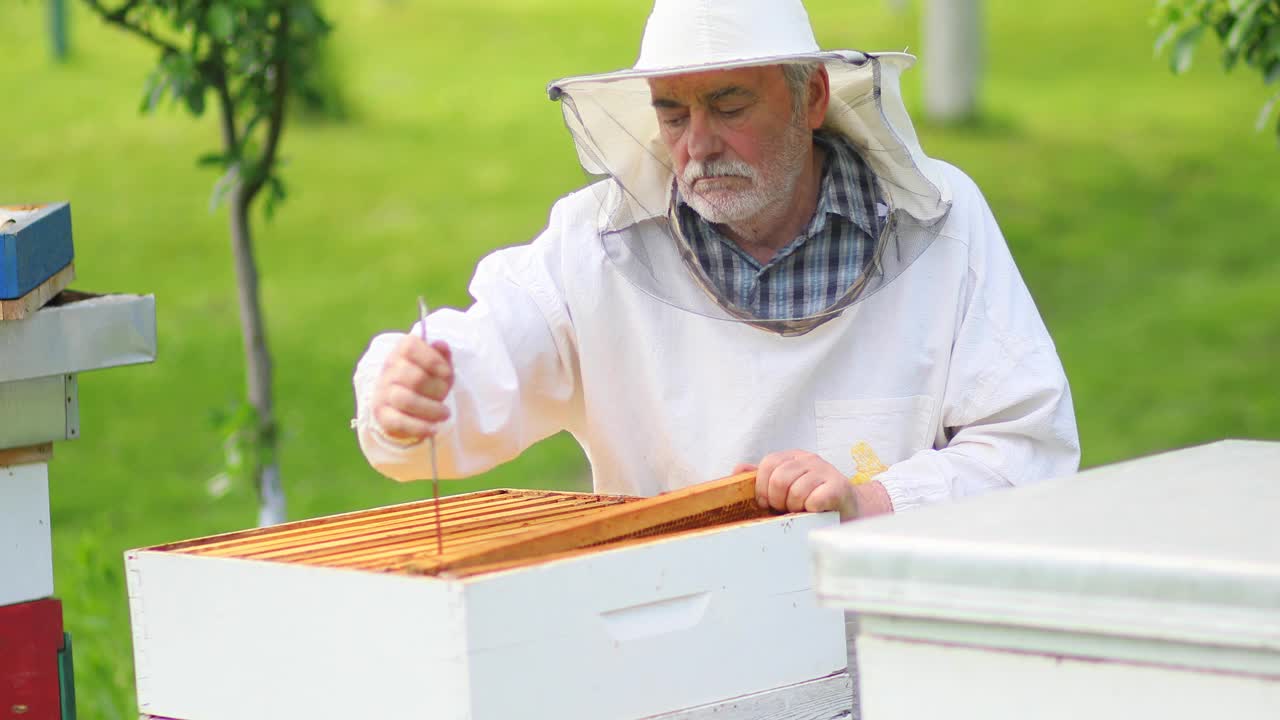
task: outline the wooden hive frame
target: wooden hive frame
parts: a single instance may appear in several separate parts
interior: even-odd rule
[[[435,501],[423,501],[164,545],[153,549],[209,556],[305,564],[370,571],[461,577],[480,574],[674,533],[773,516],[755,502],[755,473],[745,473],[649,498],[526,490],[492,490],[444,498],[439,505],[443,553],[436,553]]]

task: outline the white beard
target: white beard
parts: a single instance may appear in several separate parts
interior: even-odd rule
[[[801,128],[793,126],[787,130],[775,148],[768,152],[758,169],[740,160],[716,159],[705,162],[691,160],[687,163],[683,173],[677,176],[677,184],[683,199],[699,215],[709,222],[730,225],[756,219],[773,206],[782,205],[790,200],[803,169],[805,153],[811,148],[811,136]],[[751,185],[743,190],[718,189],[702,192],[693,186],[698,179],[727,176],[746,179]]]

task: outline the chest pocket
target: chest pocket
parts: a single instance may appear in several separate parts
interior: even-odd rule
[[[911,396],[909,397],[855,400],[821,401],[815,403],[817,454],[849,477],[858,471],[849,451],[858,442],[866,442],[886,466],[908,458],[917,451],[932,447],[934,402],[929,396]]]

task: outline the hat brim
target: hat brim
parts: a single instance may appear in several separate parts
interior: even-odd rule
[[[750,67],[812,62],[862,65],[870,59],[866,53],[852,50],[843,50],[758,57],[696,65],[677,66],[654,69],[625,69],[611,72],[568,77],[548,83],[547,91],[551,100],[558,100],[563,91],[575,85],[590,83],[603,83],[626,80],[654,78],[693,73]]]

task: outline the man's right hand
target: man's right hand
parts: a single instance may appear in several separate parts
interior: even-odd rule
[[[405,335],[388,356],[376,383],[372,401],[371,414],[380,433],[393,442],[407,445],[417,443],[435,434],[436,424],[448,419],[450,412],[443,402],[452,386],[454,377],[450,349],[445,342],[437,340],[428,344],[415,335]]]

